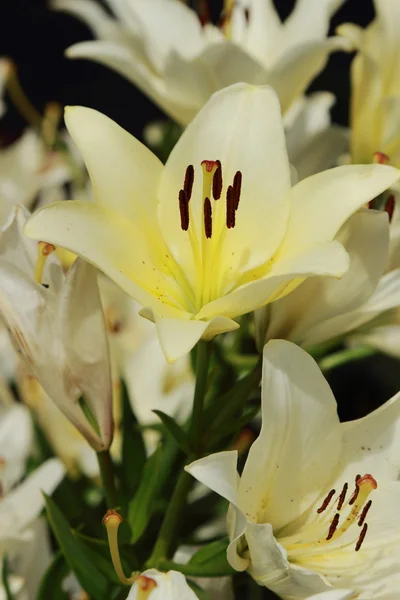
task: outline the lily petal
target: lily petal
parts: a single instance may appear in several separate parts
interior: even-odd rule
[[[400,175],[400,170],[384,165],[351,165],[337,167],[309,177],[300,182],[292,188],[290,195],[292,208],[287,231],[283,244],[280,250],[280,257],[290,256],[296,247],[296,253],[301,247],[305,248],[309,247],[309,241],[326,241],[334,238],[340,228],[352,213],[395,183]]]
[[[65,112],[66,125],[84,160],[92,182],[95,201],[106,208],[112,209],[134,222],[140,228],[145,227],[146,231],[154,235],[156,226],[154,222],[157,200],[157,189],[163,166],[157,157],[141,143],[106,116],[92,109],[81,107],[68,107]]]
[[[336,410],[336,401],[327,383],[314,360],[296,345],[282,340],[275,340],[267,344],[264,349],[262,389],[262,428],[259,436],[252,446],[242,474],[239,490],[239,505],[253,521],[270,523],[276,531],[303,514],[321,494],[321,489],[332,476],[341,447],[340,425]]]

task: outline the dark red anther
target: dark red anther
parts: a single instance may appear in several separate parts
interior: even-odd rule
[[[339,513],[336,513],[333,519],[329,528],[329,531],[327,536],[326,539],[328,541],[332,538],[337,528],[339,521],[340,517]]]
[[[361,475],[357,475],[355,479],[355,489],[352,496],[349,501],[349,505],[353,505],[357,498],[359,493],[359,488],[358,481],[361,477]]]
[[[244,8],[244,15],[246,23],[247,24],[249,24],[250,20],[250,10],[247,6],[247,8]]]
[[[395,196],[392,194],[390,194],[386,202],[385,206],[385,210],[387,213],[389,218],[389,222],[391,222],[393,217],[393,214],[395,206]]]
[[[207,196],[204,201],[204,225],[206,238],[209,239],[212,237],[212,209],[210,200]]]
[[[207,0],[200,0],[199,3],[198,15],[202,26],[204,26],[212,21],[211,16],[211,14]]]
[[[217,164],[217,168],[213,176],[212,188],[213,198],[216,200],[220,199],[222,191],[223,184],[222,175],[222,169],[221,164],[219,160],[216,161]]]
[[[181,228],[183,231],[187,231],[189,227],[189,203],[186,194],[184,190],[179,190],[179,206],[181,222]]]
[[[365,523],[359,537],[356,545],[355,550],[357,552],[359,551],[364,540],[368,529],[368,525],[369,524]]]
[[[233,187],[230,185],[227,190],[226,195],[226,224],[228,229],[235,228],[235,207]]]
[[[337,509],[340,510],[341,510],[345,500],[348,488],[348,484],[346,482],[344,485],[338,501]]]
[[[234,201],[235,210],[237,210],[239,205],[241,191],[242,181],[242,173],[239,171],[237,171],[234,177],[233,185],[233,189]]]
[[[190,201],[192,193],[194,180],[194,169],[193,165],[189,165],[186,170],[183,189],[185,193],[188,202]]]
[[[361,527],[363,524],[366,518],[368,512],[372,504],[372,502],[370,499],[364,507],[359,519],[358,524]]]
[[[368,202],[368,208],[370,209],[374,209],[375,199],[374,199]]]
[[[335,489],[332,489],[328,494],[324,500],[321,506],[317,509],[317,513],[320,514],[325,511],[329,504],[336,491]]]

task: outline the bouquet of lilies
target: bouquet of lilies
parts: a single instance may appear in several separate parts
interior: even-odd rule
[[[226,0],[217,15],[212,2],[172,0],[106,0],[52,0],[52,9],[69,13],[92,29],[94,39],[67,48],[67,57],[96,61],[126,77],[165,112],[166,120],[147,125],[144,145],[104,114],[81,106],[64,108],[50,102],[41,115],[23,91],[15,65],[5,57],[0,61],[0,118],[12,101],[29,124],[20,139],[0,150],[0,600],[303,600],[398,600],[400,594],[400,394],[351,421],[339,421],[336,400],[325,376],[336,367],[380,353],[400,357],[400,0],[375,0],[375,19],[366,29],[344,22],[329,36],[329,22],[344,0],[297,0],[289,17],[282,22],[271,0]],[[350,128],[331,124],[332,93],[306,91],[334,52],[352,52]]]

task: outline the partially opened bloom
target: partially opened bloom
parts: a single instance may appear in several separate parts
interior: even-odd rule
[[[226,0],[220,27],[213,26],[206,13],[200,17],[180,0],[108,0],[108,4],[117,17],[113,18],[92,0],[53,0],[53,6],[81,18],[92,30],[98,40],[79,43],[67,50],[68,57],[92,59],[115,70],[138,86],[176,121],[186,126],[207,101],[213,93],[234,83],[269,84],[277,90],[283,113],[289,108],[295,99],[303,93],[317,74],[323,69],[330,52],[347,47],[346,39],[337,37],[327,38],[330,18],[343,0],[297,0],[295,7],[288,19],[282,23],[271,0],[246,0],[239,2]]]
[[[188,585],[184,576],[180,573],[176,571],[170,571],[165,574],[154,569],[149,569],[140,575],[132,587],[126,600],[198,600],[198,598]]]
[[[29,214],[18,206],[0,235],[0,311],[16,347],[23,359],[30,374],[36,377],[47,393],[68,418],[86,438],[97,452],[110,447],[113,432],[112,413],[112,389],[105,324],[97,283],[96,270],[84,261],[76,261],[64,279],[62,267],[51,254],[42,273],[40,267],[45,254],[53,248],[37,244],[23,235],[22,231]],[[82,398],[97,423],[97,428],[87,418],[82,407]],[[38,252],[39,259],[35,267]]]
[[[400,40],[398,34],[400,26],[400,6],[397,0],[374,0],[376,18],[365,30],[355,24],[343,24],[337,30],[348,38],[358,52],[352,63],[351,138],[351,158],[354,163],[366,163],[371,162],[376,151],[387,155],[393,165],[400,165]]]
[[[25,473],[26,466],[26,462],[32,450],[33,440],[33,424],[28,409],[19,403],[13,402],[9,404],[0,401],[0,497],[7,493],[22,477]]]
[[[361,210],[350,218],[342,228],[337,237],[349,253],[350,261],[349,269],[340,280],[326,277],[308,279],[291,294],[275,303],[267,310],[263,308],[256,312],[257,333],[261,347],[269,339],[284,338],[292,341],[308,349],[317,344],[342,337],[363,328],[364,333],[376,323],[376,319],[384,317],[388,323],[394,322],[392,309],[400,306],[400,268],[386,272],[389,255],[389,224],[386,212],[371,210]]]
[[[173,361],[189,351],[200,338],[210,339],[219,333],[237,329],[235,318],[281,297],[296,287],[306,277],[314,274],[341,276],[348,267],[348,257],[340,244],[332,240],[345,220],[364,203],[387,188],[398,179],[399,171],[386,165],[348,166],[332,169],[305,179],[290,189],[290,173],[278,101],[272,89],[238,84],[216,94],[185,131],[164,167],[152,153],[109,119],[91,109],[71,108],[66,113],[67,125],[86,162],[92,181],[95,202],[61,202],[38,211],[25,226],[27,236],[67,248],[97,266],[143,306],[142,314],[155,321],[162,348],[168,360]]]
[[[299,347],[289,342],[278,340],[265,345],[262,386],[262,428],[259,436],[252,446],[240,478],[237,472],[237,452],[222,452],[199,460],[186,467],[190,474],[231,502],[227,523],[231,542],[228,548],[228,561],[238,571],[247,570],[256,581],[286,599],[302,599],[331,589],[350,590],[359,598],[381,600],[396,597],[400,584],[399,565],[400,542],[399,514],[400,484],[398,480],[400,461],[400,395],[395,396],[383,406],[363,419],[340,424],[336,410],[336,402],[327,383],[313,359]]]

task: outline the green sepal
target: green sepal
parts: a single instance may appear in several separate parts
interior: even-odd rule
[[[160,419],[168,432],[174,439],[182,451],[187,455],[191,455],[192,451],[190,447],[190,443],[185,432],[179,424],[169,415],[159,410],[152,410]]]

